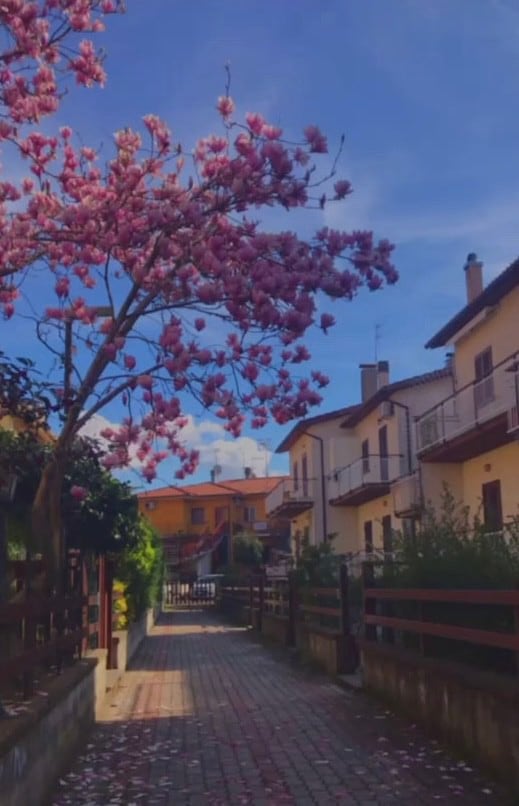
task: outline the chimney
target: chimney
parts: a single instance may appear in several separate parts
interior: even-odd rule
[[[483,278],[482,271],[483,263],[477,259],[477,253],[469,253],[464,268],[466,281],[467,299],[467,303],[469,304],[475,300],[483,291]]]
[[[377,364],[360,364],[361,376],[361,396],[362,402],[365,402],[375,394],[377,390]]]
[[[389,361],[379,361],[377,365],[377,389],[380,389],[385,386],[389,384]]]
[[[252,477],[252,468],[250,467],[244,467],[244,473],[245,479],[251,479]]]
[[[215,471],[213,467],[210,471],[210,480],[213,484],[215,481]]]

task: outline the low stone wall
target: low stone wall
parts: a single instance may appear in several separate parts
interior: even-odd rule
[[[334,675],[341,674],[344,670],[344,652],[343,637],[337,633],[321,628],[315,627],[299,622],[296,626],[296,646],[306,658],[315,662],[329,674]]]
[[[477,672],[464,666],[421,657],[393,647],[384,647],[366,641],[362,643],[363,677],[366,688],[388,701],[415,720],[420,722],[431,732],[477,760],[513,786],[519,788],[519,689],[516,681],[495,675]]]
[[[26,712],[15,719],[3,721],[0,726],[0,803],[10,806],[38,806],[45,803],[55,782],[80,746],[93,723],[103,697],[106,677],[106,651],[98,650],[95,657],[89,657],[64,670],[62,674],[49,682],[46,697],[37,696]]]
[[[108,670],[107,675],[108,688],[113,688],[118,682],[124,672],[128,667],[131,661],[142,641],[151,631],[157,616],[157,611],[153,609],[148,609],[144,615],[138,621],[131,624],[127,630],[118,630],[113,632],[112,637],[113,642],[112,663],[112,669]]]

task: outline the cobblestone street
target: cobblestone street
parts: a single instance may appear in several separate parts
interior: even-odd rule
[[[126,804],[213,804],[373,804],[514,804],[497,787],[480,776],[470,765],[449,756],[436,742],[426,739],[416,726],[404,722],[360,693],[346,691],[322,677],[299,670],[249,637],[243,629],[226,626],[205,611],[179,612],[164,615],[142,647],[114,696],[107,704],[104,719],[95,728],[71,771],[61,779],[51,802],[56,806],[67,804]]]

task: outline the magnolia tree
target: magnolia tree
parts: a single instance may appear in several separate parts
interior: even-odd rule
[[[238,120],[228,92],[217,101],[220,134],[209,134],[187,151],[158,116],[146,115],[139,130],[123,129],[115,134],[111,159],[104,163],[93,148],[77,145],[68,126],[52,137],[36,129],[40,115],[55,111],[60,99],[55,68],[67,67],[84,86],[103,81],[103,70],[92,44],[80,43],[77,54],[71,49],[76,31],[100,29],[102,14],[117,10],[115,2],[51,0],[36,2],[3,0],[0,19],[13,44],[3,55],[0,136],[22,155],[28,175],[18,183],[1,183],[0,264],[0,300],[6,318],[16,317],[24,302],[16,300],[21,293],[28,297],[37,337],[58,360],[53,390],[61,425],[34,502],[33,528],[44,537],[55,569],[59,568],[62,548],[59,504],[65,459],[78,432],[102,409],[118,398],[126,413],[119,426],[104,431],[106,468],[123,468],[136,456],[146,479],[153,480],[158,463],[172,454],[179,460],[177,479],[195,470],[198,454],[185,448],[181,434],[190,401],[195,400],[222,420],[230,434],[238,436],[248,416],[252,427],[261,428],[271,416],[279,424],[304,415],[319,402],[328,378],[315,369],[303,377],[300,366],[311,358],[301,339],[313,325],[327,332],[335,318],[321,309],[325,299],[352,299],[362,284],[373,290],[396,280],[388,241],[375,242],[370,232],[340,232],[324,227],[306,241],[290,231],[267,232],[256,221],[261,209],[323,208],[328,202],[342,200],[351,192],[349,182],[335,177],[335,166],[319,177],[315,163],[328,150],[326,138],[314,124],[305,129],[300,142],[287,141],[280,129],[253,112]]]

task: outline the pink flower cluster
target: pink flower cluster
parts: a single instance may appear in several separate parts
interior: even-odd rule
[[[39,312],[51,350],[62,355],[63,322],[72,323],[75,344],[81,345],[81,358],[75,375],[74,406],[67,408],[66,438],[70,439],[91,415],[118,397],[129,412],[120,428],[105,431],[107,468],[118,468],[138,461],[147,480],[155,477],[157,465],[172,453],[180,460],[179,478],[195,469],[197,456],[182,444],[188,397],[215,413],[232,435],[240,434],[247,414],[257,429],[273,417],[279,424],[304,415],[321,400],[319,390],[329,381],[318,369],[302,378],[298,370],[311,356],[301,340],[312,326],[328,332],[336,318],[321,309],[325,298],[351,300],[363,285],[372,290],[397,279],[388,241],[376,242],[371,232],[344,233],[324,227],[307,241],[290,231],[268,233],[257,223],[258,209],[318,207],[326,204],[326,177],[318,177],[314,160],[328,151],[327,139],[316,125],[306,127],[300,143],[288,143],[281,129],[256,113],[248,113],[242,123],[234,120],[235,104],[227,94],[217,101],[224,134],[210,134],[195,145],[190,176],[183,177],[188,152],[173,142],[169,127],[155,115],[145,116],[142,133],[127,127],[115,134],[113,156],[102,168],[95,150],[83,144],[76,148],[70,128],[63,126],[56,137],[36,131],[35,124],[60,103],[55,68],[59,62],[84,86],[103,83],[104,71],[90,39],[69,47],[75,35],[100,30],[103,15],[119,10],[119,0],[2,0],[0,22],[12,47],[0,55],[0,137],[15,142],[26,161],[29,177],[18,183],[0,182],[0,303],[7,318],[15,313],[18,274],[36,272],[56,295],[56,304]],[[341,200],[352,191],[348,181],[331,177],[330,199]]]

